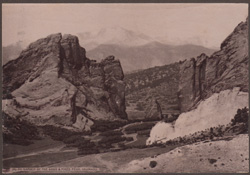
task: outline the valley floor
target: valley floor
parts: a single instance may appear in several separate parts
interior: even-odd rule
[[[111,172],[115,173],[118,172],[123,173],[142,172],[146,173],[150,172],[154,173],[171,172],[179,173],[220,172],[228,173],[239,172],[237,173],[245,172],[249,172],[249,138],[247,134],[243,134],[237,136],[231,140],[225,140],[194,143],[194,144],[183,146],[175,146],[155,147],[140,149],[134,148],[116,152],[112,152],[82,156],[78,156],[76,149],[68,149],[62,148],[60,144],[55,147],[58,149],[53,149],[48,146],[45,150],[25,153],[21,153],[22,156],[16,157],[6,156],[3,160],[4,166],[19,167],[47,167],[51,168],[51,171],[41,172],[43,171],[35,172],[21,172],[24,173],[58,173],[58,171],[53,171],[53,168],[58,167],[77,167],[86,168],[86,172]],[[65,170],[63,173],[81,173],[78,171],[74,172]],[[150,162],[155,161],[155,167],[150,166]]]

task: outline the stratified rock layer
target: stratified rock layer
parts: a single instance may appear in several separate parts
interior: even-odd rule
[[[19,116],[22,116],[36,124],[55,124],[73,126],[84,130],[88,130],[95,120],[105,120],[126,119],[127,117],[125,110],[125,85],[123,81],[124,75],[119,60],[115,60],[114,56],[111,56],[98,63],[87,58],[85,49],[80,46],[77,36],[67,35],[62,36],[60,33],[48,36],[33,43],[25,50],[21,54],[16,60],[11,61],[3,67],[3,91],[5,102],[8,106],[3,106],[10,116],[16,116],[14,112],[19,111]]]

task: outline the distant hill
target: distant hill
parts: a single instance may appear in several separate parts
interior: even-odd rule
[[[87,57],[93,59],[100,60],[106,57],[111,54],[121,61],[124,72],[129,72],[142,69],[145,69],[156,66],[160,66],[173,63],[182,60],[191,58],[201,54],[201,53],[205,53],[206,55],[210,55],[216,50],[206,48],[202,46],[199,46],[190,44],[178,46],[169,45],[158,42],[152,42],[147,44],[139,46],[135,46],[131,47],[112,44],[103,44],[98,46],[98,47],[87,52]]]

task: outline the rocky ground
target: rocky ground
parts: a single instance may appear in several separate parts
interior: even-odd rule
[[[201,143],[201,142],[190,145],[179,147],[169,152],[162,154],[158,156],[145,158],[141,160],[134,160],[120,168],[117,172],[128,173],[168,173],[202,173],[200,172],[213,173],[217,172],[224,173],[245,173],[249,172],[249,136],[245,134],[244,135],[240,135],[229,141],[221,140],[221,141]]]

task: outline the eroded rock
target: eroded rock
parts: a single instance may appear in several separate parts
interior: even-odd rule
[[[49,124],[78,127],[79,129],[88,130],[95,120],[104,120],[127,119],[127,115],[125,111],[125,85],[123,82],[124,75],[119,60],[115,60],[114,56],[109,57],[98,63],[87,58],[85,49],[80,46],[77,36],[69,35],[54,34],[48,36],[33,43],[25,50],[21,54],[16,60],[11,61],[3,67],[3,95],[11,94],[19,106],[15,105],[15,109],[20,107],[20,113],[27,113],[24,118],[38,125]],[[13,102],[13,99],[8,100]]]

